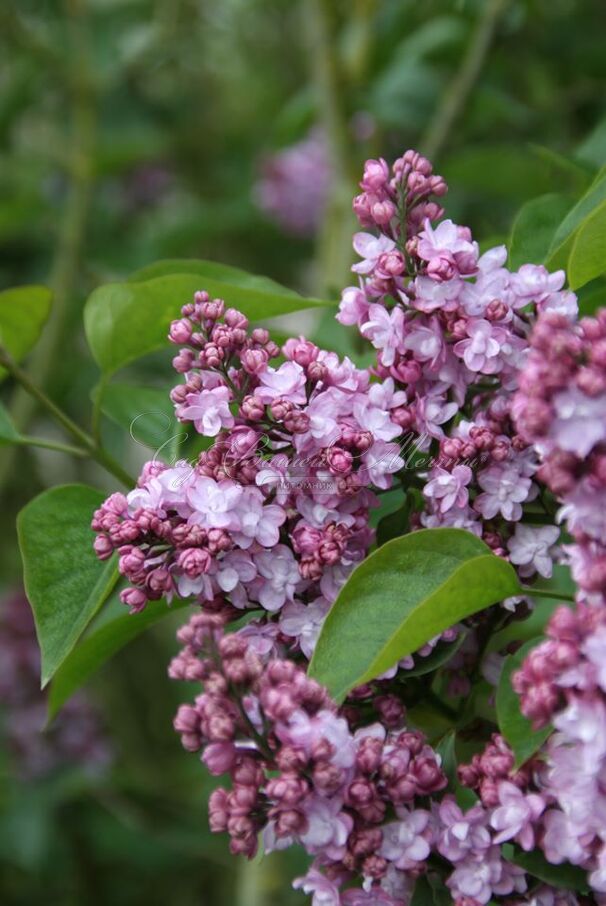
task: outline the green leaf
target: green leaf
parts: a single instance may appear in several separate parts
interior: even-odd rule
[[[576,233],[583,222],[606,198],[606,168],[603,168],[597,175],[595,179],[587,191],[569,212],[558,228],[553,239],[545,265],[551,270],[559,268],[566,268]]]
[[[454,793],[459,807],[464,810],[470,808],[477,802],[477,798],[473,791],[461,785],[458,780],[457,773],[458,761],[456,753],[456,732],[454,729],[446,733],[437,745],[436,750],[441,759],[441,767],[449,781],[448,789]]]
[[[530,721],[521,713],[519,696],[514,692],[511,682],[512,674],[521,667],[523,661],[530,650],[536,646],[540,640],[535,638],[528,641],[514,654],[507,657],[504,663],[497,690],[496,699],[497,719],[500,730],[514,752],[517,766],[524,764],[528,759],[534,755],[552,732],[552,727],[547,727],[535,732]]]
[[[563,195],[547,194],[527,202],[520,210],[513,224],[509,245],[509,266],[515,270],[525,263],[542,264],[547,255],[556,231],[571,205],[570,199]]]
[[[157,451],[166,451],[172,439],[182,434],[183,427],[174,416],[174,406],[169,396],[169,391],[136,386],[117,382],[99,386],[98,391],[101,395],[100,405],[102,412],[116,424],[125,430],[137,444],[149,447]]]
[[[55,673],[50,688],[48,700],[48,719],[52,720],[66,701],[89,680],[91,676],[121,649],[151,626],[158,622],[176,610],[188,606],[187,602],[182,600],[175,601],[170,608],[164,600],[148,602],[144,611],[135,615],[127,613],[123,605],[119,605],[124,612],[92,629],[72,650]]]
[[[50,312],[52,293],[47,287],[36,285],[27,285],[0,291],[0,342],[16,361],[21,361],[29,352],[37,342]],[[0,369],[0,377],[6,373],[4,369]]]
[[[596,280],[580,288],[578,292],[579,317],[588,316],[594,316],[598,308],[606,306],[606,283],[600,280]]]
[[[252,274],[240,268],[212,261],[200,259],[164,259],[153,263],[138,270],[128,277],[128,282],[143,282],[160,277],[175,275],[197,275],[201,277],[256,290],[290,296],[295,299],[300,298],[294,290],[285,287],[268,277]]]
[[[351,688],[373,679],[393,666],[401,658],[412,653],[436,635],[467,617],[497,602],[520,592],[520,587],[514,570],[509,563],[494,555],[484,543],[471,533],[453,527],[419,531],[390,541],[373,553],[355,569],[341,590],[325,621],[309,670],[310,675],[326,686],[336,699],[341,700]]]
[[[544,634],[545,626],[553,613],[557,608],[563,606],[566,602],[553,598],[532,595],[525,590],[525,596],[532,597],[533,608],[524,620],[514,619],[504,628],[492,636],[486,648],[487,653],[495,651],[501,651],[514,642],[525,642],[531,639],[536,639]],[[542,589],[550,589],[556,592],[574,595],[576,588],[568,567],[561,564],[556,564],[551,579],[540,582]],[[571,602],[570,607],[574,606]]]
[[[444,642],[438,642],[431,652],[427,656],[417,655],[415,658],[415,666],[405,671],[404,678],[423,675],[436,670],[451,659],[461,646],[466,636],[466,631],[461,631],[456,639],[450,643]]]
[[[380,547],[388,541],[405,534],[409,531],[411,515],[418,504],[417,496],[412,488],[407,493],[400,509],[388,514],[381,519],[377,526],[377,545]]]
[[[602,118],[592,131],[579,146],[574,155],[582,162],[598,167],[603,166],[606,161],[606,118]]]
[[[526,852],[511,844],[504,844],[503,849],[503,855],[510,862],[522,868],[532,876],[555,887],[568,891],[574,890],[583,893],[589,893],[586,873],[580,867],[565,863],[557,866],[546,861],[541,852],[535,849],[531,852]]]
[[[433,891],[426,877],[422,876],[417,879],[415,884],[413,894],[410,902],[410,906],[435,906]]]
[[[196,290],[205,289],[214,297],[224,298],[227,305],[241,309],[252,322],[327,304],[319,300],[301,297],[268,281],[262,288],[208,277],[202,273],[180,273],[162,276],[140,282],[108,284],[95,290],[85,303],[84,318],[86,336],[94,358],[107,377],[129,363],[160,348],[168,347],[167,334],[171,320],[179,317],[180,306],[192,298]]]
[[[441,759],[441,766],[451,786],[456,782],[457,774],[457,762],[455,750],[456,738],[456,731],[453,729],[446,733],[435,748]]]
[[[93,549],[94,532],[89,528],[93,512],[102,502],[105,495],[95,489],[82,485],[65,485],[41,493],[22,509],[17,520],[18,537],[24,566],[24,582],[27,596],[33,611],[42,658],[41,679],[43,688],[65,659],[92,618],[107,598],[119,578],[114,559],[104,564],[97,559]]]
[[[440,169],[448,183],[461,189],[477,192],[478,197],[486,196],[493,198],[497,196],[520,202],[547,191],[554,185],[547,166],[526,148],[515,145],[496,144],[467,147],[449,156]],[[495,180],[495,173],[499,173],[499,178]]]
[[[602,274],[606,271],[606,200],[583,221],[576,234],[572,246],[568,263],[568,280],[572,289],[577,289]]]
[[[567,156],[548,147],[532,143],[530,147],[533,153],[548,167],[551,184],[561,185],[564,181],[571,190],[579,193],[585,191],[589,186],[594,178],[597,167],[577,159],[578,155],[572,156]]]
[[[5,406],[0,403],[0,444],[13,443],[19,443],[21,440],[21,436],[13,423],[9,413]]]

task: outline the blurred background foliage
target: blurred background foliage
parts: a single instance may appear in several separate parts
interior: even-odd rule
[[[485,243],[507,238],[515,212],[527,200],[546,192],[579,194],[606,159],[606,58],[603,44],[606,13],[600,0],[323,0],[3,0],[0,4],[0,288],[34,282],[49,283],[55,294],[53,316],[28,365],[38,382],[77,420],[86,423],[98,374],[83,341],[81,311],[90,290],[160,258],[209,258],[265,274],[303,292],[336,299],[347,278],[353,222],[349,207],[363,160],[369,156],[393,156],[412,146],[430,155],[451,186],[447,211]],[[303,903],[284,881],[298,872],[297,856],[273,857],[264,865],[235,866],[224,842],[207,833],[205,804],[211,783],[195,757],[183,754],[170,726],[180,691],[164,678],[179,613],[120,653],[90,686],[112,756],[94,772],[88,759],[56,761],[33,777],[23,772],[23,754],[10,735],[17,723],[21,745],[40,746],[35,727],[26,727],[27,704],[5,695],[0,720],[5,742],[0,760],[0,902],[8,904],[78,904],[82,903],[265,906]],[[18,586],[20,566],[13,524],[17,510],[38,491],[59,482],[85,480],[107,489],[113,484],[97,467],[49,451],[0,450],[2,517],[1,577],[5,595]],[[327,194],[310,227],[289,233],[263,207],[259,178],[276,168],[274,154],[307,138],[311,132],[323,142],[325,158],[313,177]],[[55,431],[20,392],[5,383],[1,395],[19,424],[52,438]],[[126,377],[140,386],[168,388],[171,382],[168,352],[133,365]],[[144,454],[115,419],[102,427],[109,447],[135,471]],[[350,341],[328,318],[306,325],[324,344],[346,350]],[[0,630],[0,685],[14,686],[14,641]],[[280,200],[287,217],[302,202],[285,187]]]

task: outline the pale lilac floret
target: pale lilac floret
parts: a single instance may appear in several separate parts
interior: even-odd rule
[[[490,322],[480,319],[470,319],[466,328],[468,339],[462,340],[455,344],[454,349],[455,353],[462,357],[467,367],[472,371],[487,374],[494,374],[502,369],[503,363],[500,357],[501,350],[507,339],[507,332],[502,328],[493,326]]]
[[[395,864],[397,868],[405,869],[413,867],[415,863],[424,861],[429,855],[431,849],[430,844],[431,836],[428,831],[430,819],[430,813],[420,809],[409,812],[406,808],[398,809],[399,820],[385,826],[383,830],[383,841],[379,851],[382,856]]]
[[[441,330],[435,320],[430,320],[426,326],[413,322],[411,329],[407,332],[403,342],[403,349],[413,352],[417,361],[435,366],[445,353],[445,348]]]
[[[383,234],[378,238],[369,233],[359,232],[354,235],[353,244],[354,249],[363,260],[353,265],[352,270],[357,273],[362,274],[369,274],[376,266],[381,255],[392,251],[395,247],[395,242]]]
[[[255,394],[264,402],[270,402],[275,399],[281,398],[286,399],[293,403],[306,403],[305,384],[306,379],[304,370],[297,362],[286,361],[277,369],[269,368],[260,374],[260,385]]]
[[[593,397],[588,396],[578,388],[572,387],[554,395],[553,402],[556,417],[550,431],[550,439],[565,451],[570,452],[581,458],[586,457],[595,445],[606,440],[606,394]]]
[[[461,508],[466,506],[469,498],[469,493],[467,488],[472,478],[472,471],[467,465],[458,465],[453,468],[451,472],[439,467],[432,470],[430,479],[424,487],[423,492],[425,496],[437,501],[439,511],[444,514],[454,506]]]
[[[490,849],[477,854],[472,854],[457,864],[455,870],[446,882],[452,893],[458,897],[470,897],[482,904],[487,904],[494,894],[510,894],[514,889],[522,891],[526,889],[523,871],[506,863],[501,859],[499,847],[494,845]]]
[[[339,311],[336,317],[341,324],[349,326],[360,323],[367,317],[370,306],[370,304],[364,292],[358,287],[347,287],[342,293],[339,307]]]
[[[263,547],[272,548],[278,543],[280,536],[280,528],[286,519],[286,513],[282,507],[272,504],[265,504],[261,491],[254,487],[243,488],[238,504],[239,530],[233,534],[233,538],[240,547],[245,549],[250,547],[255,541]]]
[[[458,226],[450,220],[445,220],[434,229],[428,219],[420,235],[417,250],[419,256],[428,262],[427,271],[429,276],[438,280],[447,280],[459,274],[466,275],[472,274],[477,270],[478,254],[478,248],[477,243],[471,241],[471,234],[467,228]]]
[[[438,841],[438,849],[441,854],[452,862],[457,863],[463,859],[470,853],[478,854],[488,849],[491,844],[490,834],[486,826],[488,816],[485,810],[480,806],[474,806],[464,814],[454,799],[447,797],[439,804],[438,813],[440,825],[440,831]]]
[[[294,889],[302,890],[306,895],[312,895],[311,906],[340,906],[341,902],[339,890],[339,885],[333,883],[326,876],[312,866],[305,876],[295,879],[292,885]]]
[[[484,493],[480,494],[474,502],[474,507],[486,519],[492,519],[499,513],[509,521],[518,521],[522,515],[522,504],[528,497],[532,482],[527,478],[523,477],[514,465],[505,464],[491,466],[480,473],[477,479]]]
[[[392,482],[391,476],[399,471],[404,466],[404,461],[400,454],[400,449],[397,444],[378,440],[373,445],[369,451],[363,455],[362,460],[369,482],[379,488],[386,489],[390,487]]]
[[[513,536],[507,542],[511,562],[520,567],[520,574],[526,576],[536,572],[545,578],[550,578],[553,570],[553,547],[559,538],[560,530],[555,526],[531,526],[518,523]]]
[[[368,311],[368,318],[360,329],[362,334],[369,339],[374,347],[380,351],[383,364],[387,366],[392,365],[395,359],[396,353],[402,346],[404,330],[404,316],[401,308],[395,307],[390,313],[383,305],[371,304]]]
[[[191,393],[186,396],[185,404],[176,408],[178,418],[184,421],[192,421],[197,431],[205,436],[214,437],[224,428],[228,428],[234,426],[234,418],[229,407],[231,396],[229,389],[223,385],[210,389],[206,389],[196,393]]]
[[[270,551],[257,552],[254,556],[254,561],[260,576],[264,579],[258,597],[260,603],[269,611],[279,610],[287,600],[293,600],[296,587],[301,578],[293,555],[289,548],[281,544]]]
[[[330,606],[329,602],[321,597],[308,604],[297,602],[287,603],[281,611],[280,618],[280,629],[286,635],[296,638],[305,656],[310,659],[312,655],[319,635]]]
[[[498,832],[494,838],[494,843],[501,843],[514,838],[524,850],[528,851],[532,849],[535,843],[535,824],[545,808],[546,804],[545,799],[537,794],[524,794],[518,787],[511,783],[503,781],[498,786],[499,805],[493,812],[490,820],[491,826]]]
[[[243,492],[243,488],[228,478],[218,482],[211,478],[203,476],[197,476],[195,483],[187,490],[187,498],[193,510],[190,521],[194,523],[198,523],[210,528],[222,528],[238,530],[240,526],[239,505]]]
[[[332,859],[337,860],[344,854],[347,840],[353,826],[353,821],[350,815],[341,810],[339,799],[329,799],[319,796],[310,796],[305,802],[303,809],[306,821],[306,829],[299,835],[299,839],[309,853],[315,854],[320,852]]]

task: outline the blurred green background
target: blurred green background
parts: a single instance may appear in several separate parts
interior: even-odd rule
[[[351,196],[366,156],[394,157],[410,146],[429,154],[450,185],[448,215],[470,226],[482,242],[505,240],[520,204],[547,191],[578,193],[606,159],[606,11],[602,0],[312,0],[3,0],[0,4],[0,288],[31,282],[51,284],[55,297],[53,317],[28,365],[39,384],[79,422],[89,420],[90,395],[99,377],[84,344],[80,312],[90,290],[160,258],[204,257],[246,268],[308,293],[336,299],[350,266]],[[190,695],[165,679],[179,613],[123,651],[89,686],[104,755],[64,756],[51,735],[43,744],[36,732],[43,703],[31,682],[36,656],[29,627],[12,625],[9,596],[19,588],[20,565],[14,525],[16,513],[35,493],[52,484],[83,480],[109,490],[113,483],[97,467],[50,452],[12,451],[0,447],[2,510],[0,650],[0,902],[4,904],[173,904],[177,906],[295,906],[306,898],[289,890],[289,881],[305,864],[296,853],[274,856],[263,866],[235,864],[223,839],[210,837],[205,816],[210,781],[195,756],[184,754],[170,725],[179,697]],[[19,392],[5,382],[1,399],[30,432],[54,437],[56,430]],[[141,386],[167,388],[172,384],[168,351],[132,368],[128,378]],[[102,429],[113,452],[135,471],[145,452],[109,420]],[[329,318],[304,326],[325,344],[347,349],[351,341]],[[85,732],[82,714],[65,715],[66,732]]]

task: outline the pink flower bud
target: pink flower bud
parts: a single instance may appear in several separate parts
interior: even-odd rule
[[[219,788],[213,790],[209,798],[209,821],[211,832],[216,833],[226,832],[229,813],[227,803],[228,792],[225,789]]]
[[[338,447],[332,447],[328,449],[326,456],[327,463],[331,472],[336,475],[344,475],[352,471],[353,457],[351,453]]]
[[[262,419],[265,413],[265,405],[259,398],[252,396],[248,396],[243,399],[240,409],[241,416],[250,421],[258,421]]]
[[[179,345],[188,343],[192,335],[192,331],[191,322],[187,319],[183,319],[175,320],[171,322],[169,334],[169,340],[174,343]]]
[[[265,350],[261,349],[248,349],[241,353],[240,359],[243,369],[249,374],[260,375],[267,367],[267,363],[269,357]]]
[[[287,359],[295,361],[300,365],[305,368],[317,359],[319,352],[319,348],[314,344],[302,337],[297,339],[293,338],[288,339],[283,347],[283,352]]]
[[[129,607],[131,613],[138,613],[145,608],[147,601],[147,595],[139,588],[130,587],[121,591],[120,596],[121,601]]]
[[[173,358],[172,363],[175,370],[179,373],[186,373],[193,367],[194,359],[194,354],[192,350],[188,349],[181,349],[177,356]]]
[[[206,301],[202,302],[200,306],[200,313],[203,319],[214,321],[218,320],[223,316],[225,309],[225,303],[220,299],[215,299],[209,302],[208,293],[202,294],[206,297]]]
[[[177,567],[190,578],[196,578],[203,574],[208,573],[212,563],[212,558],[207,550],[196,548],[187,548],[179,552],[177,559]]]
[[[106,560],[113,554],[114,548],[108,537],[105,535],[97,535],[94,542],[94,550],[100,560]]]
[[[307,368],[307,374],[310,380],[317,383],[322,381],[326,381],[329,375],[326,365],[320,362],[312,361]]]
[[[248,328],[249,321],[243,313],[234,308],[230,308],[225,311],[224,318],[227,325],[233,328],[240,328],[244,330]]]

